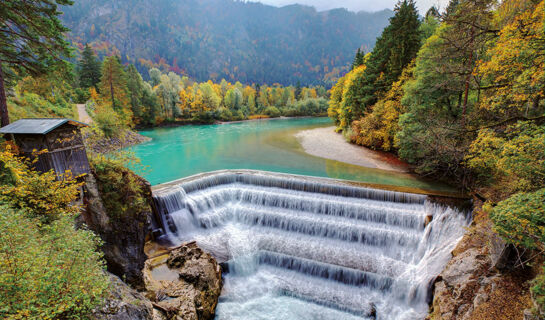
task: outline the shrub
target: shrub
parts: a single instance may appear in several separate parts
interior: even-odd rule
[[[55,213],[61,217],[49,224],[41,225],[38,219],[29,217],[28,211],[10,209],[5,205],[0,207],[0,278],[0,319],[84,319],[89,311],[101,303],[102,296],[109,284],[103,270],[101,255],[96,249],[100,242],[92,232],[84,230],[75,230],[72,216]]]
[[[0,149],[0,243],[0,319],[82,319],[93,308],[99,304],[108,282],[103,271],[102,255],[95,250],[99,244],[98,238],[92,232],[74,229],[74,217],[80,210],[74,205],[79,185],[74,181],[56,181],[54,172],[40,173],[31,169],[31,162],[16,155],[12,146],[5,143]]]
[[[79,208],[72,204],[79,192],[80,185],[74,180],[56,180],[56,174],[52,170],[45,173],[41,173],[31,169],[31,161],[17,156],[14,151],[13,146],[6,144],[0,148],[0,163],[3,169],[1,174],[3,183],[0,193],[0,201],[4,203],[8,203],[13,207],[24,210],[35,215],[47,223],[57,218],[59,213],[72,214],[79,212]]]
[[[508,242],[518,246],[522,246],[531,249],[538,249],[543,250],[545,239],[545,188],[532,193],[522,193],[516,194],[500,202],[493,209],[491,213],[491,218],[494,223],[495,230]]]
[[[274,118],[275,117],[279,117],[281,114],[277,107],[271,106],[266,108],[263,113],[266,115],[267,115]]]

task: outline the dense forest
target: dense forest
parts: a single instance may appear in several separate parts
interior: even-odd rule
[[[491,0],[465,1],[452,0],[444,13],[440,14],[432,8],[421,22],[412,1],[404,1],[397,6],[389,26],[385,28],[371,53],[356,55],[352,70],[338,81],[331,91],[329,114],[336,122],[337,130],[342,132],[349,141],[374,149],[392,152],[413,165],[418,173],[443,179],[467,188],[477,198],[484,202],[483,211],[488,214],[494,225],[494,230],[510,243],[520,248],[520,265],[542,261],[545,239],[545,125],[544,2],[533,0],[507,0],[498,4]],[[541,276],[531,290],[542,313],[545,303],[545,282]]]
[[[119,55],[123,63],[131,62],[147,80],[147,70],[154,66],[166,73],[170,71],[201,81],[213,80],[218,82],[223,78],[231,82],[295,85],[299,81],[306,84],[322,84],[329,85],[344,71],[356,49],[360,47],[368,52],[373,47],[376,37],[386,25],[392,13],[389,9],[374,13],[361,12],[355,13],[342,9],[318,12],[312,7],[297,5],[278,8],[259,3],[229,0],[149,1],[127,0],[117,1],[99,0],[81,0],[68,7],[63,7],[62,20],[71,31],[69,37],[73,44],[81,50],[89,42],[101,57],[105,55]]]

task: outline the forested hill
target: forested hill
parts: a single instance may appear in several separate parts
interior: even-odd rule
[[[91,43],[99,54],[118,53],[124,62],[130,59],[143,74],[152,66],[186,75],[199,81],[225,79],[244,83],[295,84],[299,81],[304,84],[330,83],[350,63],[358,46],[371,51],[377,37],[388,23],[388,18],[394,13],[389,10],[372,13],[362,12],[356,13],[341,9],[319,12],[309,6],[293,5],[280,8],[261,4],[226,0],[79,0],[73,6],[64,8],[63,22],[72,30],[70,38],[81,49],[85,43]]]

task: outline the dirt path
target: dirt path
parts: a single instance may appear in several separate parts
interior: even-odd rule
[[[87,112],[85,106],[85,104],[77,104],[77,109],[78,113],[79,121],[83,122],[87,124],[91,124],[93,122],[92,119]]]
[[[365,167],[401,172],[408,172],[408,166],[393,156],[384,153],[371,150],[367,148],[351,144],[346,141],[342,135],[334,132],[335,127],[327,127],[301,131],[295,135],[307,153],[318,157],[339,161]]]

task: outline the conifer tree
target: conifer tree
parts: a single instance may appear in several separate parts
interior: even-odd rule
[[[0,9],[0,127],[9,124],[9,119],[5,89],[6,81],[13,77],[27,74],[38,75],[51,71],[57,66],[65,63],[62,58],[70,56],[69,45],[63,36],[68,30],[57,17],[62,13],[57,10],[58,5],[70,5],[74,2],[67,0],[39,0],[31,1],[9,0],[3,0]]]
[[[78,62],[78,69],[79,83],[80,87],[87,89],[91,87],[95,87],[96,88],[101,79],[101,65],[94,52],[90,46],[87,43],[82,53],[82,57]]]
[[[360,86],[358,95],[359,107],[359,112],[362,113],[375,103],[380,95],[389,90],[393,82],[397,81],[403,70],[416,56],[421,44],[420,29],[420,23],[417,9],[413,0],[402,0],[396,5],[395,14],[390,20],[389,26],[385,28],[382,34],[378,39],[369,59],[366,63],[366,71],[363,77],[357,80]]]

